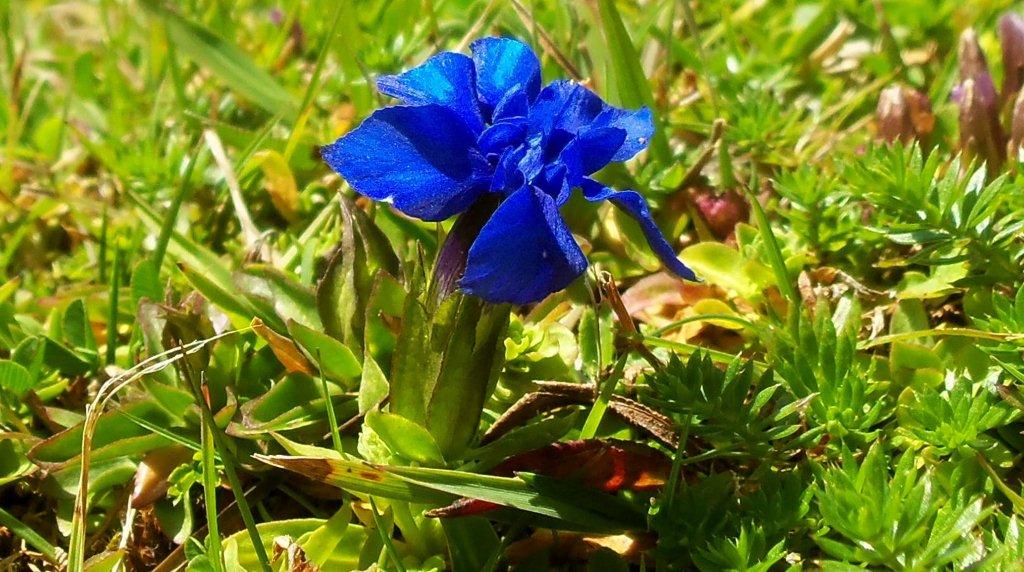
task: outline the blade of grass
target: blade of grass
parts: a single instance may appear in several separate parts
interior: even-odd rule
[[[598,394],[581,431],[580,439],[591,439],[595,437],[598,429],[608,406],[618,380],[620,379],[626,363],[627,355],[622,355],[616,362],[613,371],[607,376],[599,390]]]
[[[223,551],[218,521],[216,491],[218,483],[216,471],[215,450],[213,435],[213,420],[205,414],[207,408],[203,407],[204,414],[201,419],[201,436],[202,484],[203,485],[204,501],[208,532],[206,544],[208,559],[215,572],[222,572],[224,568]]]
[[[40,535],[32,528],[19,520],[2,508],[0,508],[0,525],[6,528],[15,535],[25,540],[27,544],[33,547],[52,561],[56,561],[58,556],[56,548]]]
[[[378,532],[386,550],[394,565],[395,569],[399,572],[405,572],[405,569],[389,534],[385,529],[385,527],[372,496],[368,498],[371,506],[371,512],[375,527]]]
[[[119,294],[121,278],[121,270],[124,247],[119,239],[114,239],[114,257],[111,270],[111,280],[109,292],[109,309],[107,331],[106,365],[114,365],[116,360],[118,319]]]
[[[192,387],[195,396],[200,405],[201,414],[205,424],[209,429],[209,435],[214,451],[210,452],[209,460],[212,466],[214,459],[214,453],[219,452],[223,462],[224,472],[236,501],[239,511],[248,533],[256,554],[261,564],[261,569],[265,572],[272,572],[269,558],[254,520],[251,509],[236,471],[236,460],[225,442],[221,431],[217,428],[214,416],[206,397],[208,393],[204,381],[201,387],[190,373],[187,361],[183,361],[181,369],[184,377]],[[204,487],[205,483],[206,452],[204,447]],[[211,524],[210,534],[214,535],[215,531]],[[204,429],[204,439],[207,437]],[[215,513],[212,518],[217,519]]]
[[[613,0],[598,0],[598,4],[602,28],[611,60],[611,71],[618,93],[619,103],[630,108],[648,107],[654,114],[654,99],[650,84],[641,66],[639,55],[629,35]],[[652,158],[660,163],[666,163],[672,155],[660,121],[654,116],[655,129],[650,145],[650,151]]]
[[[153,260],[154,268],[159,272],[164,258],[174,229],[174,225],[181,207],[190,190],[190,183],[196,165],[202,152],[203,147],[197,137],[192,146],[192,153],[182,178],[180,186],[165,214],[160,230],[156,246],[153,253]]]
[[[327,381],[321,369],[319,376],[325,402],[331,434],[331,439],[333,447],[339,454],[344,455],[344,452],[340,438],[340,434],[337,417],[330,395]],[[323,363],[321,353],[318,349],[317,354],[317,363]]]
[[[780,247],[764,210],[754,191],[758,187],[755,173],[749,186],[742,186],[754,213],[760,235],[765,246],[770,265],[776,277],[780,291],[787,300],[795,305],[800,303],[800,297],[793,285],[784,261]]]
[[[143,0],[140,4],[145,11],[158,19],[164,25],[170,38],[178,49],[198,64],[207,68],[225,83],[240,94],[271,113],[283,113],[290,118],[295,118],[296,109],[292,96],[268,73],[255,65],[249,56],[235,45],[225,40],[206,28],[194,23],[163,7],[154,0]]]

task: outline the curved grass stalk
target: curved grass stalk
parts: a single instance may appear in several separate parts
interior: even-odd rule
[[[86,405],[83,427],[81,461],[79,483],[74,508],[69,546],[68,572],[83,572],[85,557],[86,518],[88,513],[88,494],[92,439],[100,416],[108,403],[119,391],[147,375],[160,371],[181,359],[202,349],[208,344],[221,339],[251,329],[247,327],[241,329],[225,332],[212,337],[196,341],[153,355],[121,374],[108,380],[101,386],[92,402]]]

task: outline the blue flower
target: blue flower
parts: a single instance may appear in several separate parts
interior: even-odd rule
[[[676,258],[674,251],[654,223],[643,197],[634,191],[617,192],[588,177],[609,163],[627,160],[645,148],[654,130],[649,109],[623,110],[609,105],[579,83],[558,80],[542,88],[540,62],[527,45],[509,38],[483,38],[471,44],[472,57],[450,51],[437,54],[418,67],[398,75],[380,77],[378,90],[405,103],[377,110],[357,128],[323,149],[324,160],[360,194],[389,204],[406,215],[426,221],[440,221],[467,211],[483,199],[500,201],[469,247],[460,289],[494,303],[531,303],[566,287],[584,272],[588,263],[558,211],[577,188],[588,201],[609,201],[639,222],[649,244],[667,268],[682,278],[695,279],[694,274]]]

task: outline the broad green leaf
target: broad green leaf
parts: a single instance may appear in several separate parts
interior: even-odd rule
[[[347,503],[322,525],[307,535],[302,536],[300,542],[307,559],[321,567],[331,564],[337,566],[338,562],[331,562],[331,558],[336,552],[343,551],[358,557],[359,552],[352,541],[351,534],[347,539],[346,536],[352,516],[352,505]],[[343,540],[348,540],[348,544],[343,544]]]
[[[84,564],[84,572],[114,572],[122,561],[125,555],[123,550],[108,550],[95,555],[86,560]]]
[[[442,355],[448,338],[439,339],[449,331],[443,324],[450,320],[458,304],[458,296],[449,297],[431,316],[427,309],[413,293],[421,290],[423,282],[419,281],[408,285],[410,295],[406,298],[402,321],[402,329],[396,344],[389,381],[391,410],[414,422],[426,425],[426,407],[441,367]],[[434,330],[438,330],[439,336],[432,335]]]
[[[348,199],[342,198],[340,204],[342,223],[342,234],[340,242],[328,258],[328,263],[323,275],[316,288],[316,307],[326,333],[340,340],[357,354],[361,354],[364,347],[364,332],[367,307],[376,276],[380,278],[381,272],[394,276],[398,275],[399,263],[388,240],[370,219]]]
[[[118,410],[104,412],[98,419],[92,438],[91,462],[95,463],[106,460],[133,455],[173,444],[173,442],[125,419]],[[56,434],[36,444],[28,453],[29,458],[38,464],[54,471],[78,465],[81,459],[83,430],[83,423]],[[172,420],[157,404],[150,400],[144,400],[120,406],[124,411],[159,426],[170,426]]]
[[[98,358],[96,342],[84,302],[80,299],[76,299],[69,304],[64,313],[62,324],[64,338],[77,352],[87,359],[95,363]]]
[[[435,466],[444,465],[444,459],[434,439],[426,429],[401,416],[390,413],[375,411],[371,411],[366,414],[365,423],[371,429],[386,443],[391,451],[418,463]]]
[[[150,14],[162,22],[176,48],[200,65],[205,67],[239,94],[273,114],[279,114],[292,119],[297,112],[297,107],[291,95],[266,72],[255,65],[249,56],[235,45],[218,36],[208,29],[164,8],[154,0],[145,0],[140,4]]]
[[[262,395],[243,404],[241,408],[242,424],[231,423],[228,432],[237,435],[256,435],[271,431],[284,431],[297,429],[319,423],[326,424],[326,412],[321,383],[307,375],[297,373],[289,375]],[[340,388],[329,384],[328,387],[331,392],[331,401],[340,420],[356,414],[357,403],[351,396],[340,393]]]
[[[268,325],[276,325],[283,328],[283,324],[277,316],[273,314],[266,316],[261,312],[243,295],[234,286],[212,279],[211,275],[185,264],[179,264],[179,268],[195,289],[219,308],[225,312],[233,314],[240,319],[236,326],[247,324],[254,316],[269,319]]]
[[[136,308],[142,299],[147,299],[153,302],[161,302],[163,295],[159,280],[159,270],[155,267],[154,262],[148,258],[140,261],[134,268],[131,275],[130,284],[133,304]]]
[[[10,392],[19,398],[35,386],[35,380],[26,368],[19,364],[10,360],[0,360],[0,389]]]
[[[32,472],[37,468],[28,458],[26,454],[30,445],[38,439],[29,435],[18,433],[8,433],[0,437],[0,486],[13,482]]]
[[[260,312],[259,316],[281,334],[288,330],[283,327],[287,320],[293,320],[309,328],[320,329],[322,325],[316,307],[314,293],[290,275],[271,266],[261,264],[247,265],[242,271],[235,274],[234,283],[237,289],[241,291]]]
[[[339,537],[328,554],[317,554],[321,559],[318,563],[323,570],[359,570],[359,549],[367,538],[366,528],[356,524],[349,524],[342,528],[336,521],[330,528]],[[281,520],[257,524],[256,528],[268,554],[274,554],[274,542],[280,538],[290,538],[303,546],[330,522],[324,519],[304,518],[305,519]],[[238,572],[260,569],[260,564],[248,532],[244,530],[226,537],[223,542],[225,561],[229,563],[227,572]]]
[[[333,449],[304,444],[293,441],[276,432],[270,432],[270,435],[290,454],[296,456],[336,459],[341,459],[341,453]]]
[[[489,559],[499,547],[499,539],[492,526],[486,519],[479,517],[464,517],[451,519],[443,519],[442,523],[451,557],[451,568],[453,572],[474,572],[485,569]]]
[[[708,282],[734,292],[745,299],[760,300],[762,289],[773,282],[770,271],[758,262],[745,260],[738,251],[724,244],[715,242],[701,242],[688,247],[680,254],[680,259],[699,276]]]
[[[364,355],[364,360],[358,394],[359,413],[364,414],[383,402],[390,390],[388,381],[384,373],[368,350]]]
[[[360,376],[362,367],[358,360],[349,348],[334,338],[292,320],[288,320],[288,330],[294,340],[320,368],[325,376],[336,381],[350,385],[352,380]]]

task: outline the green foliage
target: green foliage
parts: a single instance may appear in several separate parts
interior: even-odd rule
[[[791,312],[788,330],[779,332],[773,341],[774,366],[789,391],[796,397],[808,400],[807,417],[811,424],[841,441],[849,440],[859,444],[869,442],[878,435],[878,426],[893,413],[893,405],[888,395],[886,385],[872,379],[876,374],[872,363],[856,353],[857,335],[856,309],[845,302],[833,317],[825,305],[818,306],[812,318],[801,312]]]
[[[899,569],[934,569],[951,565],[964,566],[976,560],[978,541],[973,534],[976,528],[991,515],[992,509],[984,507],[981,497],[965,498],[961,495],[935,499],[935,484],[930,470],[920,468],[913,453],[903,453],[892,467],[882,444],[874,444],[859,462],[846,450],[840,466],[819,470],[815,492],[823,527],[815,536],[816,541],[831,557],[845,562]]]
[[[782,385],[774,381],[774,375],[770,370],[757,373],[757,368],[752,361],[733,360],[725,370],[719,369],[706,354],[696,353],[685,363],[673,355],[665,370],[649,377],[650,395],[647,402],[658,410],[670,414],[680,425],[686,425],[694,436],[706,441],[717,450],[748,455],[754,459],[762,459],[785,450],[789,445],[786,441],[800,431],[797,413],[801,404],[785,398]]]
[[[1008,2],[805,0],[799,2],[626,0],[583,2],[368,0],[361,2],[49,2],[0,2],[0,505],[0,568],[257,570],[265,553],[272,569],[589,570],[1019,570],[1024,553],[1021,463],[1024,458],[1024,273],[1024,197],[1018,149],[996,170],[966,161],[957,116],[958,34],[973,26],[997,86],[1015,70],[999,21]],[[617,105],[650,107],[658,125],[644,154],[593,175],[606,183],[643,192],[673,249],[704,281],[686,285],[663,274],[635,224],[577,198],[559,208],[593,267],[586,278],[530,307],[491,306],[459,293],[440,299],[432,268],[454,222],[424,223],[367,200],[325,167],[318,150],[391,101],[375,92],[374,78],[407,70],[443,49],[464,51],[476,36],[518,36],[540,55],[545,81],[573,77]],[[916,109],[898,143],[884,141],[879,94],[893,85],[927,95],[931,105]],[[584,437],[638,454],[578,456],[563,449]],[[1017,95],[999,88],[999,119],[1010,136]]]

